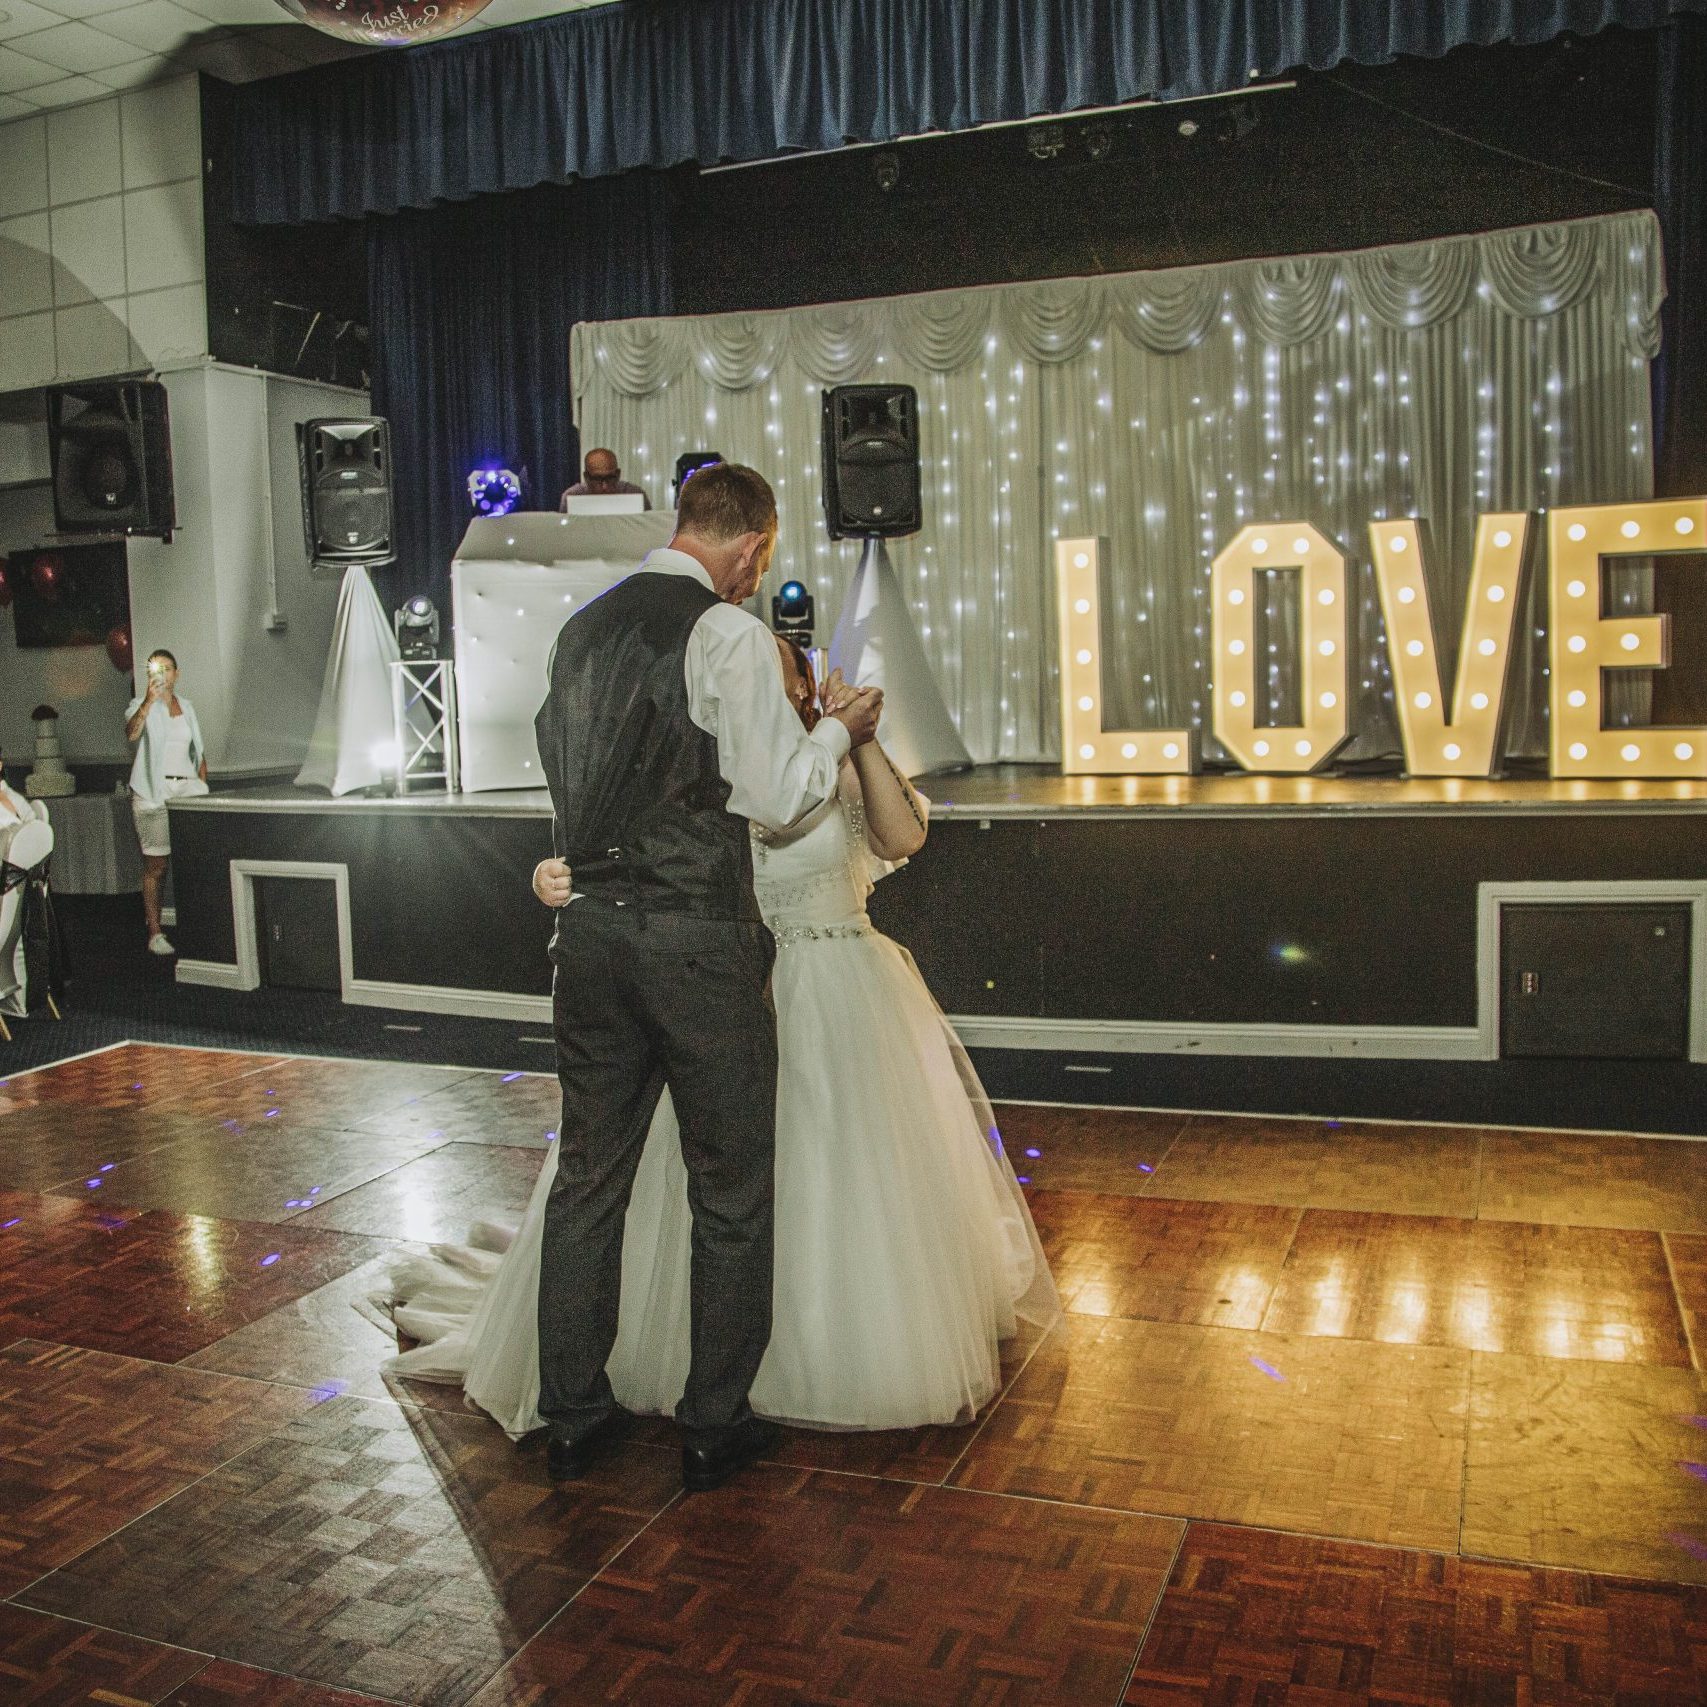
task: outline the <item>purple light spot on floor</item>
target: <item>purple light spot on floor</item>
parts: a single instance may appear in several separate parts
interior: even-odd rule
[[[144,1087],[143,1082],[136,1082],[130,1087],[134,1090],[141,1091]]]
[[[513,1082],[519,1079],[524,1075],[520,1072],[512,1072],[502,1076],[501,1083],[506,1083]]]
[[[1023,1185],[1030,1184],[1031,1180],[1030,1176],[1016,1176],[1018,1183]]]
[[[1707,1544],[1697,1538],[1681,1532],[1673,1532],[1666,1537],[1671,1543],[1697,1560],[1707,1561]]]
[[[1699,1480],[1707,1481],[1707,1464],[1693,1461],[1678,1461],[1679,1468]]]
[[[309,1390],[311,1401],[316,1404],[322,1403],[337,1397],[347,1390],[347,1383],[339,1380],[333,1380]]]
[[[309,1194],[311,1197],[318,1194],[324,1189],[322,1185],[317,1185],[309,1189],[311,1190]]]
[[[1707,1429],[1707,1416],[1701,1415],[1685,1415],[1679,1419],[1690,1426]]]
[[[1038,1148],[1027,1148],[1025,1154],[1028,1158],[1040,1160],[1042,1153]]]
[[[125,1219],[122,1215],[104,1214],[97,1218],[97,1225],[106,1230],[115,1230],[123,1227],[127,1224]]]
[[[276,1117],[280,1110],[276,1109],[270,1109],[272,1110],[265,1111],[264,1118],[271,1118]]]
[[[285,1207],[289,1208],[306,1207],[312,1206],[309,1199],[294,1199],[292,1200],[285,1200]]]
[[[1146,1163],[1141,1163],[1137,1164],[1138,1171],[1148,1174],[1155,1172],[1153,1165]]]
[[[1252,1356],[1249,1360],[1258,1370],[1277,1382],[1284,1382],[1285,1378],[1277,1369],[1260,1359]]]
[[[97,1172],[104,1173],[113,1169],[116,1164],[110,1162],[101,1166]]]
[[[13,1218],[0,1225],[0,1230],[5,1230],[21,1224],[22,1218]]]
[[[92,1190],[100,1187],[105,1182],[100,1178],[93,1178],[86,1181],[86,1187]]]
[[[545,1136],[548,1141],[554,1141],[558,1138],[555,1130],[547,1130]]]
[[[260,1261],[258,1266],[265,1268],[276,1264],[280,1259],[281,1253],[277,1252],[273,1252],[264,1256]]]

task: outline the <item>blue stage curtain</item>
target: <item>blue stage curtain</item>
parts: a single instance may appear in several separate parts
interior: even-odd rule
[[[1657,482],[1662,494],[1693,495],[1707,490],[1707,19],[1679,19],[1660,34],[1660,82],[1656,129],[1655,204],[1664,235],[1669,293],[1663,316],[1661,353],[1655,371]]]
[[[629,0],[443,43],[375,55],[244,86],[236,97],[232,214],[241,222],[286,224],[380,213],[637,169],[755,158],[1140,99],[1203,96],[1301,67],[1384,62],[1399,54],[1438,56],[1463,43],[1533,42],[1615,26],[1654,28],[1679,13],[1707,11],[1704,0],[1177,0]]]
[[[477,466],[507,467],[524,476],[523,507],[553,509],[579,463],[579,450],[571,415],[570,333],[574,323],[671,311],[667,184],[651,174],[565,188],[544,188],[473,204],[371,219],[368,230],[372,404],[391,423],[397,562],[375,577],[389,609],[416,591],[434,598],[449,624],[449,561],[469,522],[466,477]]]

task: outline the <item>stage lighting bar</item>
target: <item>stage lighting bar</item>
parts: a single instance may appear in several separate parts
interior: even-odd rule
[[[1059,675],[1061,694],[1062,773],[1066,774],[1151,775],[1192,774],[1198,769],[1199,741],[1195,730],[1106,730],[1103,723],[1102,658],[1099,581],[1104,539],[1059,540],[1056,549],[1058,612]]]
[[[1442,684],[1440,650],[1426,574],[1427,560],[1422,531],[1414,519],[1371,523],[1369,533],[1386,630],[1395,704],[1409,775],[1487,777],[1499,767],[1498,741],[1507,675],[1522,592],[1529,517],[1523,512],[1480,516],[1470,588],[1462,626],[1450,720]]]
[[[1288,521],[1246,526],[1213,562],[1212,581],[1213,718],[1216,737],[1247,771],[1299,774],[1315,771],[1327,763],[1348,738],[1345,556],[1309,523]],[[1303,718],[1300,726],[1260,726],[1256,720],[1259,697],[1268,685],[1258,681],[1255,656],[1258,571],[1295,570],[1301,578],[1299,609]]]
[[[1550,561],[1551,769],[1556,777],[1707,779],[1707,727],[1603,728],[1603,670],[1669,667],[1669,619],[1664,616],[1602,616],[1602,562],[1607,557],[1672,555],[1707,550],[1707,498],[1561,508],[1548,517]]]

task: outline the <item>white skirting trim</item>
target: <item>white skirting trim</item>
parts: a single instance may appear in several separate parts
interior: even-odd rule
[[[237,965],[179,958],[175,964],[176,982],[236,990],[250,988],[243,980],[241,969]]]
[[[343,995],[348,1003],[431,1013],[450,1014],[473,1018],[552,1023],[552,1002],[550,997],[483,991],[450,987],[422,986],[361,979],[351,981]]]
[[[1204,1024],[1036,1019],[1021,1017],[951,1016],[950,1024],[968,1048],[1006,1048],[1094,1054],[1176,1054],[1387,1059],[1476,1060],[1487,1058],[1478,1028],[1349,1026],[1272,1024]]]

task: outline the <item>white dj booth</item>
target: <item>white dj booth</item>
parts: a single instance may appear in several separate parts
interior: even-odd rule
[[[460,719],[461,782],[464,793],[541,787],[533,722],[545,693],[549,652],[564,622],[574,611],[631,573],[650,551],[667,543],[676,524],[673,510],[618,514],[521,513],[473,521],[452,563],[452,614]]]

